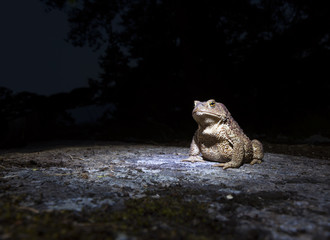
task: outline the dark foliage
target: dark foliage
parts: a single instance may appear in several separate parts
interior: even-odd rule
[[[92,96],[94,95],[90,88],[84,88],[76,89],[68,93],[55,94],[49,97],[39,95],[27,92],[23,92],[15,94],[5,88],[0,88],[0,104],[1,108],[0,115],[1,122],[0,127],[0,147],[22,146],[31,141],[48,140],[59,138],[78,137],[78,136],[74,128],[75,122],[74,120],[67,110],[73,109],[80,106],[85,106],[92,103]]]
[[[192,133],[195,126],[190,115],[193,99],[204,100],[212,98],[225,103],[234,117],[248,132],[261,133],[271,136],[281,134],[302,137],[314,134],[330,135],[330,131],[327,122],[330,115],[329,101],[325,99],[330,89],[328,67],[330,63],[330,6],[325,1],[289,0],[266,0],[208,1],[198,2],[194,1],[138,0],[133,1],[117,0],[42,0],[49,10],[58,9],[66,12],[71,26],[67,40],[76,46],[88,45],[95,49],[105,49],[100,59],[100,64],[103,70],[98,79],[90,79],[90,93],[94,93],[94,97],[82,93],[87,101],[91,99],[100,104],[115,103],[117,107],[115,115],[116,125],[144,130],[141,126],[158,126],[163,124],[176,132]]]

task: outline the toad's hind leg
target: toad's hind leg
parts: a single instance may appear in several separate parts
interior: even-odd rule
[[[257,163],[261,163],[262,161],[263,155],[264,157],[263,147],[262,143],[259,141],[255,139],[250,143],[252,143],[253,153],[253,159],[250,164],[252,164],[252,165]]]
[[[243,144],[240,142],[238,143],[237,143],[233,146],[233,150],[232,157],[231,161],[224,163],[222,163],[214,165],[216,167],[223,167],[223,169],[232,168],[237,168],[241,166],[243,162],[244,157],[244,153],[245,153]]]

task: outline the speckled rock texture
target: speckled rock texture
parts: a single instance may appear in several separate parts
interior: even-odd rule
[[[193,163],[180,161],[188,156],[189,148],[148,145],[141,145],[116,143],[99,145],[68,147],[50,147],[46,149],[31,149],[18,152],[4,153],[0,156],[0,199],[12,196],[24,195],[24,199],[18,204],[23,208],[38,212],[67,210],[78,211],[99,208],[106,205],[113,209],[123,209],[127,200],[148,198],[159,199],[171,192],[184,201],[204,204],[209,218],[225,227],[226,236],[231,232],[236,236],[254,236],[260,239],[330,239],[330,162],[325,160],[266,153],[262,163],[255,165],[245,164],[239,168],[224,170],[218,167],[213,167],[214,162],[201,162]],[[125,239],[135,239],[134,233],[124,233],[119,236]],[[0,226],[0,240],[2,235]]]

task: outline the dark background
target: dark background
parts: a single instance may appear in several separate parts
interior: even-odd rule
[[[330,7],[325,1],[289,0],[172,1],[76,0],[41,0],[46,12],[60,11],[66,15],[70,26],[67,35],[67,41],[74,46],[91,48],[102,53],[99,59],[100,71],[98,77],[89,76],[88,87],[81,87],[48,96],[26,91],[14,92],[6,87],[0,87],[0,146],[5,148],[24,145],[33,141],[40,141],[68,139],[146,141],[167,142],[191,139],[197,125],[191,117],[194,99],[203,101],[213,98],[224,104],[249,137],[271,142],[300,143],[322,143],[330,141],[329,67],[330,59]]]

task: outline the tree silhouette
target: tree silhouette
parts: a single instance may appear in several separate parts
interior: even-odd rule
[[[284,115],[293,119],[302,114],[307,105],[311,112],[325,110],[329,114],[328,104],[321,100],[321,96],[329,91],[329,85],[322,80],[328,73],[330,41],[330,6],[323,1],[291,0],[247,0],[194,2],[190,1],[142,0],[131,1],[119,0],[80,0],[75,1],[55,0],[42,0],[51,9],[59,9],[67,12],[71,27],[67,40],[78,47],[86,44],[95,49],[106,49],[99,62],[103,70],[98,79],[90,80],[90,87],[96,90],[99,102],[115,102],[118,107],[117,118],[131,118],[143,121],[149,120],[175,124],[186,121],[190,117],[191,103],[195,98],[203,100],[213,97],[225,102],[244,122],[249,123],[251,114],[262,123],[266,121],[271,123],[281,121]],[[314,96],[308,99],[307,95]]]

